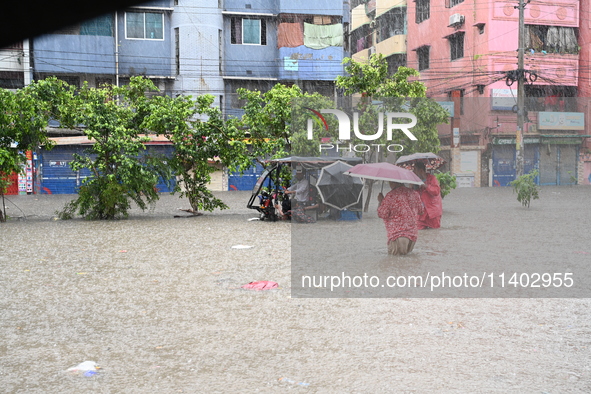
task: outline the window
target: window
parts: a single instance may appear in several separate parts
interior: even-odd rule
[[[113,80],[112,78],[104,77],[97,77],[95,80],[95,84],[97,88],[105,88],[105,84],[106,85],[108,86],[113,85]]]
[[[54,31],[53,34],[72,35],[110,36],[114,36],[114,18],[112,14],[106,14],[95,18],[72,25],[66,26]]]
[[[459,4],[464,2],[464,0],[446,0],[445,3],[446,8],[450,8],[455,6]]]
[[[74,76],[60,75],[56,75],[57,79],[61,80],[69,84],[78,88],[80,88],[81,85],[79,76]]]
[[[163,35],[164,16],[162,13],[142,12],[126,12],[126,38],[137,39],[154,39],[163,40]]]
[[[356,53],[373,46],[373,41],[372,37],[371,28],[366,24],[355,30],[351,32],[350,38],[351,42],[352,49],[352,53]]]
[[[430,0],[416,0],[416,18],[415,20],[417,24],[422,22],[425,20],[429,19],[430,15]]]
[[[429,55],[430,47],[428,46],[422,46],[417,49],[418,65],[418,69],[419,71],[424,70],[429,68]]]
[[[9,89],[18,89],[24,87],[24,75],[22,72],[0,71],[0,88]]]
[[[266,21],[262,19],[241,18],[235,17],[231,19],[231,44],[238,44],[261,45],[266,45]]]
[[[386,62],[388,66],[388,75],[390,75],[395,74],[400,66],[406,66],[407,64],[407,58],[406,54],[394,54],[392,55],[391,55],[386,58]]]
[[[464,32],[460,32],[448,37],[450,45],[450,56],[451,60],[455,60],[464,57]]]
[[[385,13],[377,18],[378,24],[378,33],[379,41],[385,40],[396,35],[401,35],[405,34],[406,28],[406,7],[397,7]]]
[[[106,14],[93,19],[81,22],[80,27],[80,35],[108,36],[113,36],[113,15],[109,14]]]
[[[525,49],[537,52],[544,50],[551,53],[563,53],[576,54],[579,50],[577,36],[575,28],[570,27],[535,25],[525,25]]]

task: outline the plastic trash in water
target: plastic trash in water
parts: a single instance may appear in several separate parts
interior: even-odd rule
[[[100,368],[96,362],[92,361],[85,361],[73,367],[68,368],[67,371],[72,373],[75,374],[82,374],[85,376],[91,376],[97,374],[97,370],[100,369]]]
[[[283,377],[279,379],[280,382],[284,382],[295,385],[306,387],[310,385],[310,383],[302,382],[298,382],[292,379],[286,378],[287,377]]]
[[[235,245],[231,247],[233,248],[231,249],[248,249],[253,247],[254,246],[246,245]]]
[[[261,291],[259,290],[267,290],[274,289],[278,288],[278,284],[277,282],[269,281],[254,281],[256,282],[251,282],[242,286],[241,287],[245,289]]]
[[[96,371],[87,371],[83,373],[83,376],[88,377],[95,375],[99,372]]]

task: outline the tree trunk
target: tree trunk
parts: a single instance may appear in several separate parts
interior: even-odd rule
[[[4,196],[4,191],[0,189],[0,193],[2,197],[2,209],[0,209],[0,223],[6,221],[5,201]]]

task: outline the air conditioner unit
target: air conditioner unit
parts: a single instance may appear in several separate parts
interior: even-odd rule
[[[375,46],[372,46],[368,48],[368,56],[370,56],[376,53],[376,49]]]
[[[460,14],[456,13],[457,14],[452,14],[449,19],[449,26],[459,25],[463,23],[464,21],[464,16]]]

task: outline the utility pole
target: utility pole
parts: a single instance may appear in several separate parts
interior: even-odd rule
[[[523,138],[525,118],[525,93],[524,84],[525,80],[524,61],[524,41],[525,36],[524,15],[524,11],[525,5],[524,0],[519,0],[518,10],[519,8],[518,57],[518,64],[517,75],[518,89],[517,106],[518,110],[517,115],[516,146],[516,178],[524,174],[524,170]]]

